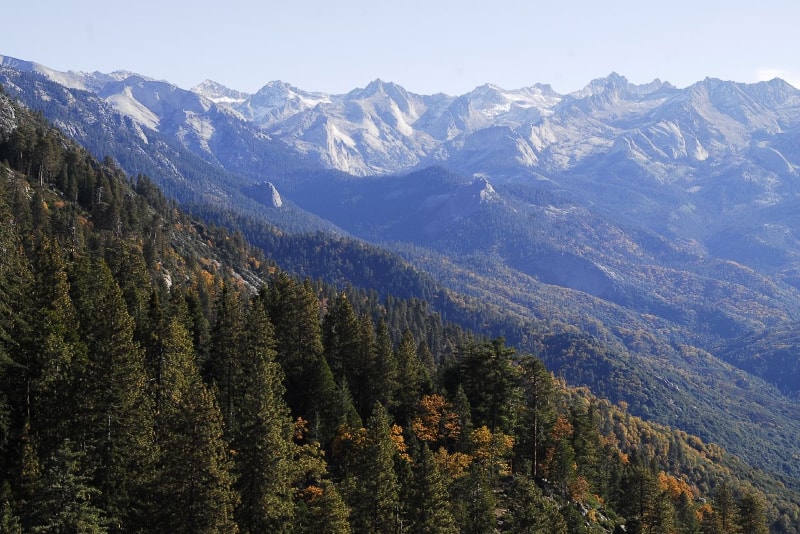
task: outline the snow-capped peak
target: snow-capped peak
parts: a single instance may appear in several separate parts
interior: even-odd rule
[[[574,98],[587,98],[593,96],[612,94],[617,95],[623,95],[627,94],[640,96],[644,96],[653,93],[662,89],[675,89],[670,83],[664,82],[657,78],[648,83],[639,85],[630,83],[627,78],[616,73],[612,72],[608,77],[592,80],[587,86],[580,90],[569,94]]]
[[[192,88],[191,91],[204,97],[215,103],[231,104],[244,102],[249,95],[243,92],[231,89],[219,83],[212,80],[207,79]]]
[[[330,102],[331,96],[325,93],[308,92],[301,90],[287,83],[277,80],[268,83],[255,94],[250,97],[250,104],[272,109],[281,108],[291,103],[293,107],[300,109],[310,109],[321,103],[325,103]]]

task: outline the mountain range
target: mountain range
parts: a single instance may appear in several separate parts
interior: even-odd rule
[[[583,90],[563,95],[542,84],[512,91],[486,84],[465,95],[417,95],[381,79],[343,95],[308,92],[276,80],[252,95],[207,81],[190,90],[134,73],[63,73],[29,62],[0,56],[0,85],[100,156],[114,158],[130,175],[145,173],[186,206],[228,211],[292,233],[316,232],[378,244],[468,303],[475,298],[494,312],[484,320],[485,331],[539,354],[556,374],[614,401],[629,403],[632,412],[674,426],[720,444],[800,489],[800,445],[791,443],[800,431],[800,365],[792,332],[800,320],[800,91],[780,79],[750,85],[708,78],[683,89],[658,80],[639,86],[616,74],[590,82]],[[309,266],[308,254],[287,250],[279,260],[312,276],[326,277]],[[774,331],[782,347],[768,344]]]

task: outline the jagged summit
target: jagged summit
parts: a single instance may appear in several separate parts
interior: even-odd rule
[[[226,103],[230,104],[243,102],[249,95],[243,92],[229,88],[219,83],[209,79],[207,79],[202,82],[191,89],[191,91],[207,98],[216,103]]]
[[[510,91],[490,82],[460,96],[413,94],[397,84],[376,78],[363,87],[341,95],[305,91],[281,80],[270,81],[254,94],[236,91],[209,79],[188,91],[132,73],[59,73],[33,63],[2,57],[0,65],[37,71],[64,85],[93,91],[142,126],[175,134],[183,144],[210,153],[223,148],[214,136],[230,127],[220,124],[235,116],[317,164],[359,176],[405,172],[435,164],[444,164],[468,175],[483,173],[495,180],[512,179],[515,174],[533,172],[545,175],[579,167],[597,158],[619,157],[658,180],[692,173],[694,166],[737,152],[744,154],[756,139],[756,130],[776,134],[788,131],[800,121],[800,91],[780,79],[748,85],[708,78],[682,90],[659,79],[638,85],[616,72],[589,82],[583,89],[563,96],[542,83]],[[797,164],[786,152],[787,140],[774,149],[793,166]],[[664,166],[678,162],[690,166],[677,172]]]
[[[663,89],[676,89],[673,85],[657,78],[648,83],[642,84],[636,84],[632,83],[624,76],[620,75],[615,72],[613,72],[606,77],[594,79],[582,89],[572,93],[568,96],[578,99],[585,99],[594,96],[613,94],[618,96],[623,95],[628,95],[645,96],[654,93]]]

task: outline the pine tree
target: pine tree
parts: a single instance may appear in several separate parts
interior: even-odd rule
[[[259,293],[274,326],[277,354],[276,359],[283,369],[286,388],[286,400],[294,418],[301,417],[310,422],[312,435],[322,443],[326,443],[335,435],[336,429],[341,423],[341,392],[337,389],[333,375],[323,355],[319,303],[309,281],[299,284],[281,271],[267,288]]]
[[[745,492],[739,500],[738,506],[738,510],[741,532],[751,534],[767,534],[769,530],[766,519],[765,506],[761,498],[751,492]]]
[[[408,515],[410,532],[415,532],[433,534],[449,534],[457,532],[454,520],[450,510],[449,496],[442,476],[436,463],[433,454],[425,444],[421,452],[420,457],[414,469],[414,484],[410,506],[410,511]]]
[[[623,477],[622,484],[622,489],[624,493],[619,510],[625,517],[627,531],[633,533],[669,533],[673,526],[674,509],[666,494],[660,488],[655,465],[648,465],[643,459],[633,457]]]
[[[239,423],[239,414],[241,399],[241,392],[237,390],[236,384],[241,380],[240,354],[244,341],[244,321],[242,300],[239,292],[232,288],[231,283],[225,283],[216,306],[216,317],[210,338],[209,360],[205,363],[204,378],[216,387],[218,398],[225,423],[225,431],[228,438],[235,433]]]
[[[86,361],[78,365],[78,387],[74,394],[79,403],[80,422],[71,429],[76,447],[93,451],[90,459],[94,484],[101,492],[99,502],[114,527],[129,528],[141,519],[150,492],[149,487],[153,474],[153,406],[146,387],[146,376],[143,352],[133,339],[134,323],[127,311],[121,292],[104,260],[95,257],[79,264],[72,287],[79,317],[81,338],[86,345]]]
[[[402,425],[408,426],[416,411],[416,407],[428,378],[417,352],[417,346],[411,331],[407,329],[403,332],[400,343],[396,351],[396,356],[398,372],[398,383],[396,396],[398,403],[396,410],[398,422]]]
[[[458,384],[452,401],[453,411],[457,414],[461,431],[461,437],[454,449],[460,452],[466,452],[470,447],[469,438],[474,430],[471,414],[471,408],[467,397],[462,386]]]
[[[497,527],[497,522],[495,517],[496,501],[492,486],[485,471],[476,464],[472,464],[466,476],[457,479],[451,491],[453,511],[453,515],[456,521],[459,532],[463,534],[481,534],[495,531]]]
[[[21,362],[16,361],[19,348],[18,331],[27,329],[22,322],[22,309],[31,285],[30,267],[23,253],[17,225],[7,223],[14,220],[11,210],[5,200],[5,180],[0,178],[0,259],[0,338],[0,461],[1,473],[9,473],[17,456],[11,453],[15,447],[15,440],[19,435],[21,426],[25,418],[23,407],[25,402],[18,398],[9,398],[23,393],[19,378]]]
[[[395,532],[398,523],[399,505],[399,487],[394,467],[395,445],[391,438],[388,414],[381,404],[377,402],[367,423],[366,438],[361,446],[356,449],[356,457],[352,463],[348,476],[344,483],[346,500],[351,508],[350,522],[354,532],[375,533],[386,533]]]
[[[328,466],[318,441],[308,441],[309,435],[306,421],[299,419],[294,424],[294,440],[297,446],[293,464],[295,472],[295,511],[294,530],[299,533],[315,533],[346,534],[351,531],[348,519],[349,510],[337,488],[328,478]]]
[[[513,479],[508,492],[507,509],[504,524],[508,526],[508,531],[515,534],[567,534],[567,526],[562,516],[552,500],[546,499],[539,488],[528,478],[518,476]]]
[[[521,409],[519,440],[519,455],[530,463],[530,474],[535,478],[541,477],[541,465],[547,437],[555,420],[555,388],[552,377],[542,361],[537,358],[528,357],[521,360],[520,364],[523,401]]]
[[[154,288],[143,256],[137,247],[132,246],[122,239],[115,236],[105,250],[104,258],[120,288],[129,313],[134,320],[136,339],[140,340],[144,338],[143,331],[146,321],[150,296]]]
[[[374,324],[368,314],[362,314],[358,320],[358,331],[357,344],[349,374],[350,389],[353,396],[355,407],[362,421],[367,419],[375,402],[379,400],[380,394],[374,390],[376,383],[381,384],[381,377],[379,373],[384,370],[378,367],[377,356],[377,342]]]
[[[565,416],[558,416],[551,430],[551,434],[548,440],[549,446],[546,455],[546,472],[548,478],[562,497],[571,498],[569,490],[577,478],[577,467],[575,461],[575,454],[572,444],[573,427]]]
[[[170,321],[164,340],[163,396],[161,409],[156,419],[157,439],[161,453],[159,474],[155,492],[161,504],[156,522],[149,527],[162,532],[184,532],[229,533],[238,531],[232,517],[237,500],[233,487],[232,466],[223,436],[223,422],[220,410],[212,391],[202,382],[193,354],[190,336],[183,325],[175,318]]]
[[[47,462],[34,493],[35,501],[31,502],[30,533],[51,533],[78,532],[90,534],[107,532],[107,520],[102,509],[97,506],[96,502],[100,493],[98,489],[92,486],[88,477],[83,474],[84,455],[76,451],[70,441],[66,440]]]
[[[19,465],[12,467],[21,457],[15,452],[34,442],[45,445],[44,456],[49,456],[65,437],[70,417],[74,410],[70,363],[74,356],[77,326],[75,314],[68,292],[68,284],[61,259],[54,243],[36,233],[28,241],[33,259],[28,275],[15,279],[25,285],[7,284],[0,278],[0,307],[9,313],[7,317],[0,314],[0,414],[0,443],[9,447],[8,454],[1,455],[9,471],[19,471]],[[6,273],[15,276],[22,274],[13,268],[23,265],[17,262],[10,250],[11,263]],[[3,345],[8,346],[15,359],[3,358]],[[7,343],[3,343],[3,330],[8,334]],[[12,297],[4,302],[3,293]],[[24,290],[24,298],[17,292]],[[4,284],[11,292],[3,290]]]
[[[391,412],[396,403],[396,391],[398,376],[398,363],[393,348],[391,339],[386,321],[382,318],[378,323],[376,335],[376,345],[374,377],[371,382],[372,392],[372,398],[380,402]]]
[[[351,304],[345,293],[339,293],[323,320],[322,327],[322,338],[324,350],[324,354],[338,387],[346,382],[352,385],[352,378],[354,374],[355,359],[358,348],[359,336],[359,329],[358,320]]]
[[[680,496],[675,508],[676,516],[676,529],[681,534],[699,534],[700,530],[700,526],[695,508],[691,498],[688,494],[684,492]]]
[[[10,489],[6,482],[3,492],[0,496],[0,532],[11,534],[25,534],[19,517],[15,512]]]
[[[238,426],[231,443],[236,452],[235,461],[237,477],[236,488],[241,496],[241,502],[236,512],[237,522],[242,532],[289,532],[293,521],[293,484],[295,476],[293,462],[295,445],[292,440],[293,428],[288,409],[283,400],[282,372],[275,360],[273,331],[263,306],[256,300],[251,305],[247,314],[244,345],[239,365],[241,379],[235,386],[241,396],[242,402]]]
[[[721,532],[733,534],[739,532],[739,520],[737,503],[733,492],[727,483],[722,483],[716,490],[713,501],[713,510]]]
[[[78,338],[77,312],[69,294],[70,287],[62,250],[55,241],[39,236],[36,241],[33,264],[35,282],[28,293],[28,322],[32,327],[23,338],[20,354],[23,359],[25,384],[21,384],[20,390],[25,392],[25,410],[29,432],[40,445],[40,454],[45,458],[50,457],[69,434],[69,422],[76,409],[73,386],[74,376],[73,361],[85,358],[85,350]]]
[[[165,312],[165,307],[161,301],[160,292],[154,289],[150,295],[146,323],[146,330],[142,333],[146,370],[148,374],[148,386],[152,390],[151,395],[154,400],[154,410],[156,414],[160,412],[163,392],[163,375],[165,362],[164,341],[168,334],[168,318]]]
[[[601,450],[600,435],[594,420],[595,408],[589,403],[581,399],[575,399],[569,409],[569,416],[573,430],[571,440],[571,444],[575,454],[575,459],[578,469],[579,475],[593,483],[600,478],[599,473],[598,458]],[[580,498],[576,494],[572,498]]]
[[[337,489],[332,482],[326,480],[321,482],[321,486],[315,494],[307,499],[298,514],[302,521],[300,525],[295,525],[295,529],[298,534],[349,534],[351,530],[348,519],[349,511]]]
[[[471,405],[473,421],[476,427],[485,425],[493,432],[500,430],[507,433],[511,432],[515,424],[514,419],[519,401],[519,373],[511,363],[515,350],[505,347],[502,337],[489,342],[473,343],[462,349],[462,354],[455,368],[450,370],[449,382],[461,383]]]

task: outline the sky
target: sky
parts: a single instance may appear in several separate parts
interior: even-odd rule
[[[187,90],[207,78],[252,94],[272,80],[280,80],[307,91],[343,94],[377,79],[397,83],[413,93],[460,95],[488,82],[508,90],[548,83],[561,94],[581,89],[592,80],[616,72],[635,84],[646,83],[657,78],[682,88],[709,77],[748,83],[780,77],[800,88],[800,42],[796,39],[800,18],[800,3],[795,0],[721,1],[701,0],[563,0],[558,2],[545,0],[301,0],[277,2],[273,0],[129,0],[27,0],[8,2],[3,6],[0,55],[36,62],[59,71],[129,71],[170,82]]]

